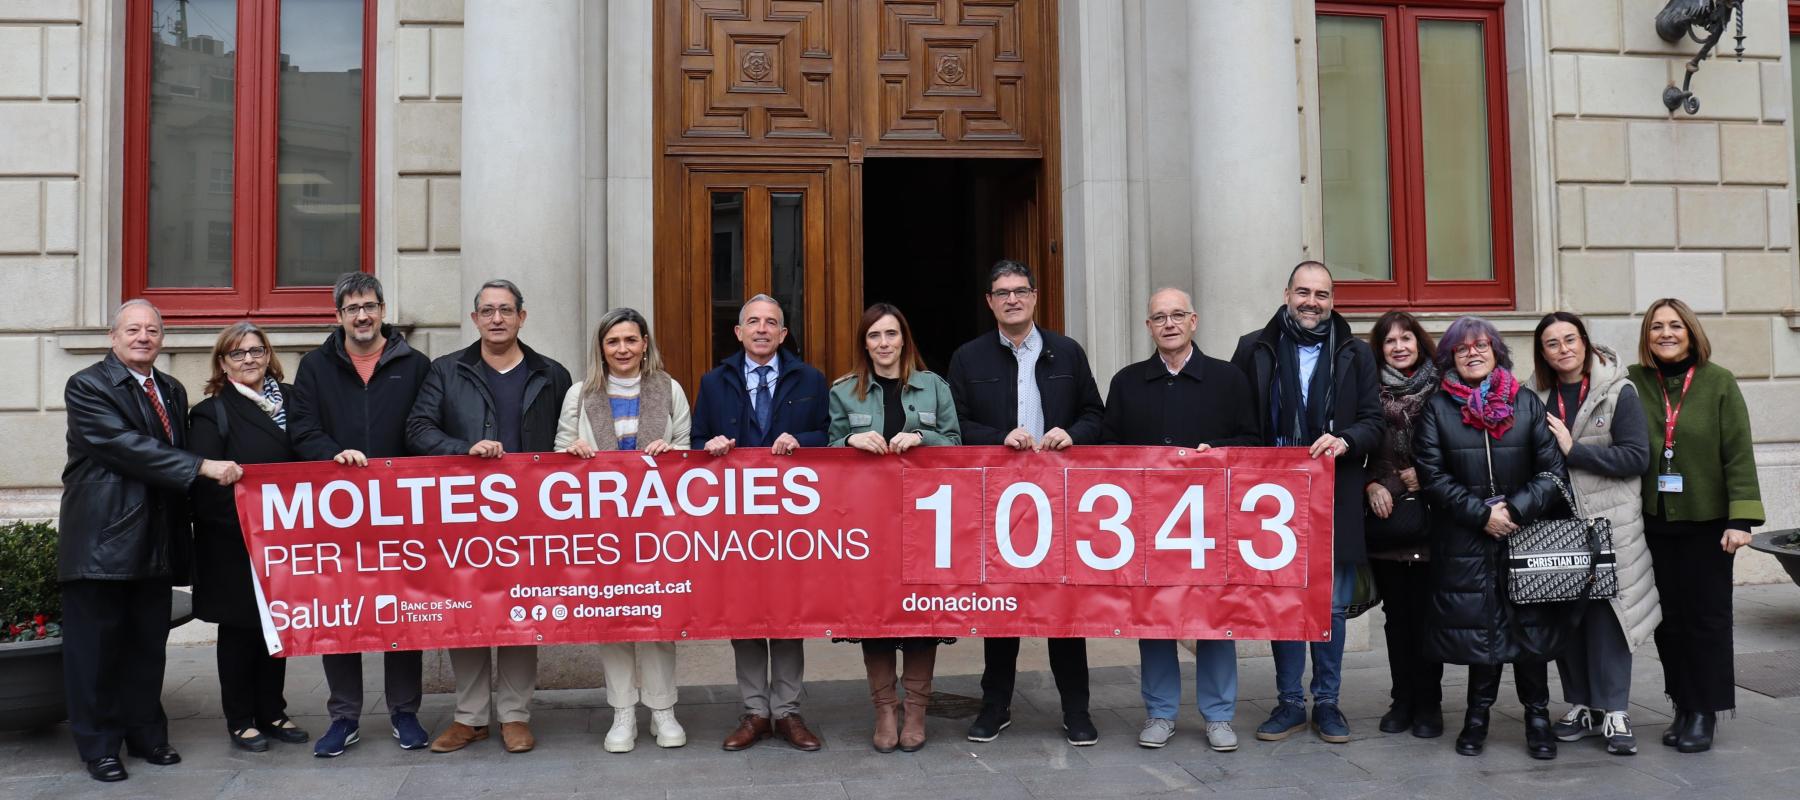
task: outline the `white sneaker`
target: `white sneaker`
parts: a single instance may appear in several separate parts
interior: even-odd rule
[[[1138,741],[1139,746],[1150,748],[1160,748],[1165,746],[1171,738],[1175,730],[1175,724],[1172,720],[1151,717],[1147,719],[1143,724]]]
[[[637,721],[635,708],[615,709],[613,722],[604,740],[603,746],[606,751],[612,753],[625,753],[634,750],[637,734]]]
[[[1225,752],[1235,751],[1238,747],[1238,738],[1230,723],[1225,721],[1207,721],[1206,726],[1206,736],[1212,751]]]
[[[685,731],[676,718],[673,708],[665,709],[652,709],[650,729],[658,747],[673,748],[685,746],[687,739]]]

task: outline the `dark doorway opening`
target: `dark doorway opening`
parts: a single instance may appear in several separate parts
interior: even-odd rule
[[[1042,163],[1035,159],[870,158],[863,164],[863,223],[864,305],[889,301],[906,313],[919,352],[930,369],[946,376],[953,350],[977,335],[995,330],[994,318],[983,300],[986,274],[996,260],[1009,257],[1027,262],[1039,274],[1043,266],[1032,262],[1037,177]]]

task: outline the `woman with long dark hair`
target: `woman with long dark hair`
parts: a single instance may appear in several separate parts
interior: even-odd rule
[[[1385,613],[1385,631],[1391,679],[1391,706],[1378,725],[1384,733],[1412,732],[1415,737],[1432,738],[1442,735],[1441,688],[1443,662],[1424,655],[1425,616],[1430,596],[1427,502],[1413,464],[1415,426],[1440,383],[1432,339],[1415,317],[1404,311],[1388,311],[1375,322],[1368,339],[1379,363],[1380,395],[1386,427],[1379,448],[1371,455],[1365,492],[1365,537],[1370,566]]]
[[[904,314],[892,304],[878,303],[869,307],[862,316],[857,335],[864,348],[852,371],[836,380],[829,393],[830,420],[828,436],[833,446],[848,446],[878,456],[902,453],[919,446],[960,445],[961,439],[954,400],[947,382],[924,367]],[[932,637],[860,639],[876,718],[871,744],[878,752],[915,751],[925,745],[927,710],[940,640]],[[896,691],[896,678],[905,688],[903,720]],[[896,653],[905,654],[903,672]]]

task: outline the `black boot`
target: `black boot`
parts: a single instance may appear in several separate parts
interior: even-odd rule
[[[1534,704],[1525,706],[1525,716],[1526,730],[1525,735],[1527,752],[1531,758],[1541,760],[1553,760],[1557,754],[1557,741],[1553,732],[1547,705]]]
[[[1436,704],[1417,708],[1413,714],[1411,730],[1412,735],[1418,738],[1438,738],[1444,733],[1444,722],[1441,707]]]
[[[1411,726],[1415,711],[1407,704],[1396,701],[1390,707],[1388,711],[1380,720],[1378,728],[1383,733],[1395,734],[1405,732]]]
[[[1694,753],[1707,751],[1711,748],[1716,724],[1716,712],[1690,712],[1680,731],[1676,747],[1680,753]]]
[[[1502,671],[1500,666],[1471,666],[1469,670],[1468,706],[1463,727],[1456,740],[1455,747],[1457,753],[1468,756],[1477,756],[1482,753],[1489,730],[1490,715],[1489,711],[1497,696]]]
[[[1664,746],[1677,747],[1681,730],[1685,725],[1691,713],[1677,707],[1669,726],[1662,735],[1661,740]]]

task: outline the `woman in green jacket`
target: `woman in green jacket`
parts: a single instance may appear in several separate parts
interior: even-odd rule
[[[1675,705],[1675,720],[1662,737],[1663,744],[1687,753],[1705,751],[1711,747],[1717,712],[1735,708],[1732,627],[1732,578],[1735,553],[1750,541],[1750,528],[1764,521],[1747,407],[1731,371],[1710,362],[1710,344],[1696,316],[1682,300],[1666,298],[1653,301],[1644,316],[1639,343],[1639,362],[1629,372],[1648,421],[1652,468],[1641,481],[1645,528],[1664,616],[1654,635],[1663,661],[1666,691]]]
[[[954,401],[946,381],[926,369],[912,345],[912,335],[904,314],[892,304],[878,303],[866,309],[857,332],[865,352],[852,371],[835,382],[829,393],[830,422],[828,436],[833,446],[849,446],[876,455],[898,454],[919,446],[959,445],[961,440]],[[925,714],[930,696],[939,639],[928,637],[861,639],[876,721],[872,744],[878,752],[916,751],[926,743]],[[905,653],[904,672],[897,676],[905,684],[904,723],[900,719],[896,687],[899,650]]]

